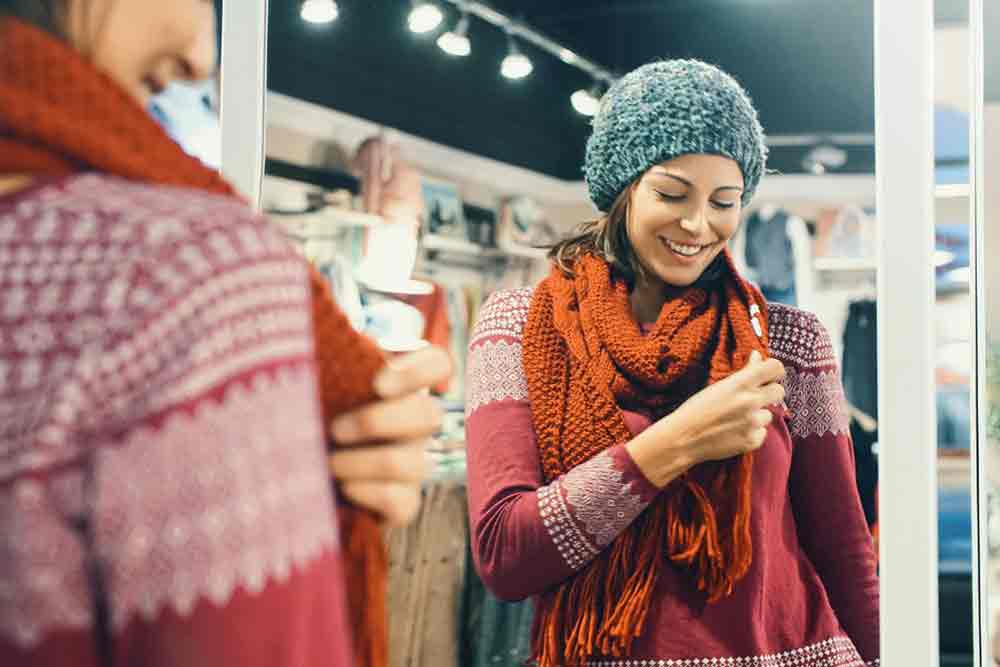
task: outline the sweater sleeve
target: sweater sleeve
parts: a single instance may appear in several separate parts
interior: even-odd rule
[[[471,338],[467,369],[466,421],[468,460],[468,493],[474,562],[485,584],[501,599],[516,600],[536,595],[558,584],[592,560],[647,507],[658,491],[643,475],[621,443],[546,485],[540,464],[522,361],[522,331],[530,302],[531,290],[498,293],[487,301]],[[625,416],[634,434],[649,424],[639,415]]]
[[[856,485],[855,466],[845,400],[836,360],[828,333],[814,315],[788,309],[772,317],[772,344],[775,354],[786,366],[787,403],[792,414],[789,426],[793,441],[790,491],[801,544],[821,577],[838,620],[868,664],[877,664],[879,657],[879,585],[872,537],[868,529]]]
[[[121,439],[101,443],[96,468],[95,547],[106,566],[106,589],[119,664],[147,664],[152,666],[351,664],[340,544],[326,463],[316,373],[307,265],[275,230],[240,207],[203,228],[195,224],[184,236],[161,246],[132,274],[127,294],[147,294],[149,302],[126,335],[112,340],[96,383],[110,408],[105,424],[122,417]]]

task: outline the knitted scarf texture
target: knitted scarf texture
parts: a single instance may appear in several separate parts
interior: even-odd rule
[[[632,314],[627,284],[615,278],[607,261],[587,254],[575,261],[572,278],[555,268],[534,292],[524,333],[524,364],[535,431],[545,479],[550,482],[606,450],[632,439],[621,409],[642,412],[655,419],[670,413],[694,393],[744,367],[754,349],[767,358],[768,342],[765,300],[758,290],[739,276],[726,250],[720,278],[667,299],[653,328],[644,334]],[[693,585],[712,603],[732,593],[736,583],[747,574],[753,557],[750,532],[752,453],[718,463],[703,463],[668,485],[639,517],[588,565],[557,587],[539,622],[535,651],[540,667],[575,666],[595,658],[628,657],[633,640],[641,633],[658,579],[666,567],[677,567],[689,574]],[[759,336],[751,323],[755,315],[762,328]]]

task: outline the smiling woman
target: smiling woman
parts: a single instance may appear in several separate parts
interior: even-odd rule
[[[673,60],[642,65],[613,85],[601,103],[586,150],[584,170],[592,202],[605,214],[550,251],[556,267],[535,289],[496,293],[484,308],[470,346],[467,435],[473,552],[483,581],[505,600],[536,596],[535,657],[541,667],[574,664],[752,662],[812,665],[877,666],[879,601],[874,552],[856,490],[850,438],[829,335],[813,315],[766,301],[758,288],[741,276],[726,246],[761,180],[767,155],[762,128],[749,96],[731,76],[701,61]],[[495,376],[506,378],[511,396],[491,390]],[[843,510],[830,518],[830,502]]]

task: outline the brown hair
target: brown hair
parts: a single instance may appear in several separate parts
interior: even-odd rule
[[[618,195],[608,212],[597,219],[586,222],[579,226],[576,234],[555,244],[550,250],[548,256],[560,270],[570,277],[574,276],[573,265],[580,256],[591,254],[600,257],[609,263],[614,273],[625,280],[630,285],[634,285],[646,273],[632,246],[628,234],[628,216],[631,197],[638,183],[637,179]]]

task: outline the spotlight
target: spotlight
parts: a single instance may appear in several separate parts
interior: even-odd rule
[[[339,15],[339,10],[337,4],[334,0],[305,0],[302,5],[301,10],[301,18],[307,22],[317,24],[323,24],[335,21]]]
[[[589,116],[594,116],[599,111],[601,95],[599,85],[595,84],[590,90],[584,89],[580,89],[573,93],[571,97],[571,103],[575,110],[582,115]]]
[[[830,171],[834,171],[845,166],[848,160],[848,155],[845,150],[836,146],[829,142],[822,142],[812,148],[803,159],[803,169],[817,175],[822,175]]]
[[[529,58],[520,52],[513,38],[508,34],[508,54],[502,62],[501,71],[502,75],[509,79],[520,79],[526,77],[532,73],[533,69],[533,64]]]
[[[441,35],[437,41],[438,46],[447,53],[454,56],[463,57],[468,56],[471,52],[471,45],[467,34],[469,21],[467,15],[463,15],[459,21],[454,31],[449,31]]]
[[[562,48],[559,55],[560,59],[564,62],[568,64],[573,65],[577,63],[578,58],[576,54],[572,51],[566,48]]]
[[[409,15],[408,22],[409,28],[413,33],[422,34],[433,31],[443,22],[443,14],[438,6],[429,2],[415,2],[414,6]]]

